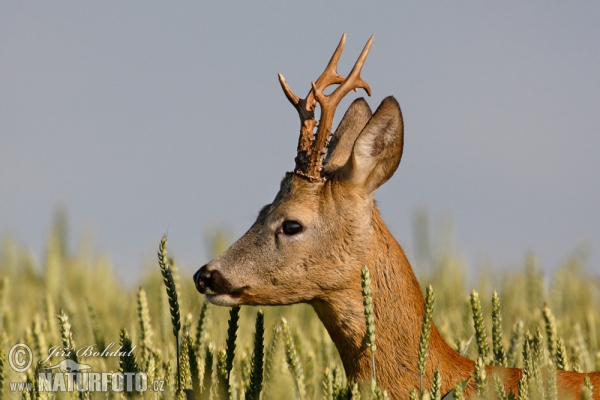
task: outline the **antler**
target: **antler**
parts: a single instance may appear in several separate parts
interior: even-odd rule
[[[375,36],[371,36],[347,78],[337,74],[337,65],[345,44],[346,34],[344,34],[324,71],[316,82],[312,82],[312,87],[305,99],[301,99],[292,92],[283,76],[279,73],[279,80],[286,97],[298,111],[301,122],[301,130],[297,152],[295,173],[305,177],[312,181],[321,181],[325,179],[321,176],[323,158],[327,151],[328,139],[331,133],[331,127],[337,106],[344,96],[351,90],[364,89],[370,97],[371,93],[369,85],[359,76]],[[314,114],[317,101],[321,107],[321,117],[318,127],[316,140],[313,133],[316,125]],[[335,84],[340,84],[329,96],[323,93],[326,88]]]

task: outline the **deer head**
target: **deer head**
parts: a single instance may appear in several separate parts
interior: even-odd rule
[[[403,123],[400,107],[393,97],[385,98],[373,115],[363,98],[356,99],[348,109],[335,132],[331,136],[331,127],[337,105],[349,91],[361,88],[370,94],[370,87],[360,76],[361,69],[369,51],[373,36],[367,43],[348,77],[341,76],[335,71],[345,43],[344,35],[323,74],[315,81],[305,99],[300,99],[290,89],[283,76],[279,75],[280,82],[286,96],[297,110],[302,122],[295,171],[286,173],[273,202],[263,207],[251,228],[225,252],[201,268],[194,276],[196,287],[212,303],[225,306],[244,305],[278,305],[312,301],[326,298],[337,291],[360,285],[360,270],[373,256],[375,202],[373,197],[375,190],[392,176],[400,161],[403,145]],[[314,130],[317,125],[314,114],[317,103],[322,110],[315,137]],[[323,90],[332,85],[339,85],[330,95],[325,95]]]
[[[423,382],[431,383],[435,367],[443,374],[442,393],[448,393],[456,383],[468,380],[473,374],[474,362],[463,357],[446,344],[433,323],[429,343],[427,370],[422,378],[416,370],[421,325],[424,312],[424,300],[413,271],[401,248],[386,228],[375,206],[374,191],[393,175],[399,164],[403,148],[403,122],[400,107],[393,97],[385,98],[373,115],[364,98],[357,99],[349,107],[334,134],[330,135],[335,110],[340,101],[350,90],[362,88],[370,94],[369,85],[360,78],[360,72],[372,42],[372,36],[346,79],[335,71],[346,40],[344,35],[323,74],[314,82],[306,98],[301,99],[293,93],[281,75],[279,79],[285,94],[300,114],[301,129],[294,172],[286,172],[273,203],[264,206],[249,231],[217,258],[200,268],[194,275],[195,287],[216,305],[280,305],[306,302],[312,305],[327,329],[340,354],[348,378],[356,382],[368,380],[371,375],[371,361],[365,342],[365,323],[362,304],[360,271],[365,264],[371,269],[373,306],[378,333],[377,369],[378,383],[395,399],[405,398]],[[507,393],[517,394],[522,370],[487,366],[487,373],[501,375]],[[556,381],[560,390],[578,394],[583,383],[583,374],[559,370]],[[595,387],[600,388],[600,371],[589,375]],[[472,379],[465,392],[468,398],[476,392]],[[317,104],[322,108],[318,128],[314,115]],[[330,95],[325,95],[324,90],[331,85],[339,85]]]

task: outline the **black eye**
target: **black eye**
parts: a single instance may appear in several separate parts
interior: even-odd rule
[[[284,234],[289,235],[294,235],[299,233],[303,231],[303,226],[299,223],[297,221],[287,220],[283,222],[282,226],[282,230]]]

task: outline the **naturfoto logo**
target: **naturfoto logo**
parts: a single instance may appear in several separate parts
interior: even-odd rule
[[[10,388],[11,392],[31,392],[35,390],[39,392],[105,392],[109,391],[118,392],[143,392],[147,391],[162,392],[164,384],[163,380],[156,380],[149,386],[147,372],[92,372],[90,365],[79,363],[68,357],[75,355],[79,357],[110,357],[131,356],[134,348],[127,352],[121,351],[121,347],[116,347],[113,342],[101,351],[95,349],[94,345],[83,347],[75,351],[70,351],[58,346],[50,348],[48,357],[37,363],[36,370],[37,386],[30,382],[10,382]],[[33,366],[32,350],[26,344],[20,343],[13,346],[9,353],[9,364],[16,372],[23,373]],[[52,357],[65,357],[63,360],[53,365],[44,366]]]

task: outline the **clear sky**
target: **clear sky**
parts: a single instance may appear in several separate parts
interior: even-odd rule
[[[11,234],[42,258],[45,239],[57,206],[65,206],[69,213],[74,247],[87,229],[93,232],[95,248],[110,255],[121,277],[135,281],[143,264],[153,260],[160,236],[168,230],[170,249],[190,271],[207,262],[206,233],[215,227],[225,227],[237,238],[250,226],[262,205],[272,201],[284,172],[293,169],[299,119],[279,88],[277,73],[282,72],[296,93],[303,95],[323,69],[343,32],[349,35],[339,71],[346,74],[371,33],[376,38],[362,74],[374,92],[368,103],[375,109],[383,97],[394,94],[402,106],[405,122],[405,153],[397,173],[376,195],[385,220],[409,254],[414,254],[411,220],[416,210],[426,207],[434,221],[451,214],[455,222],[455,247],[472,266],[489,259],[497,269],[521,264],[527,250],[538,255],[542,269],[553,270],[582,245],[590,251],[587,270],[600,272],[600,2],[548,2],[346,2],[28,2],[0,2],[0,235]]]

